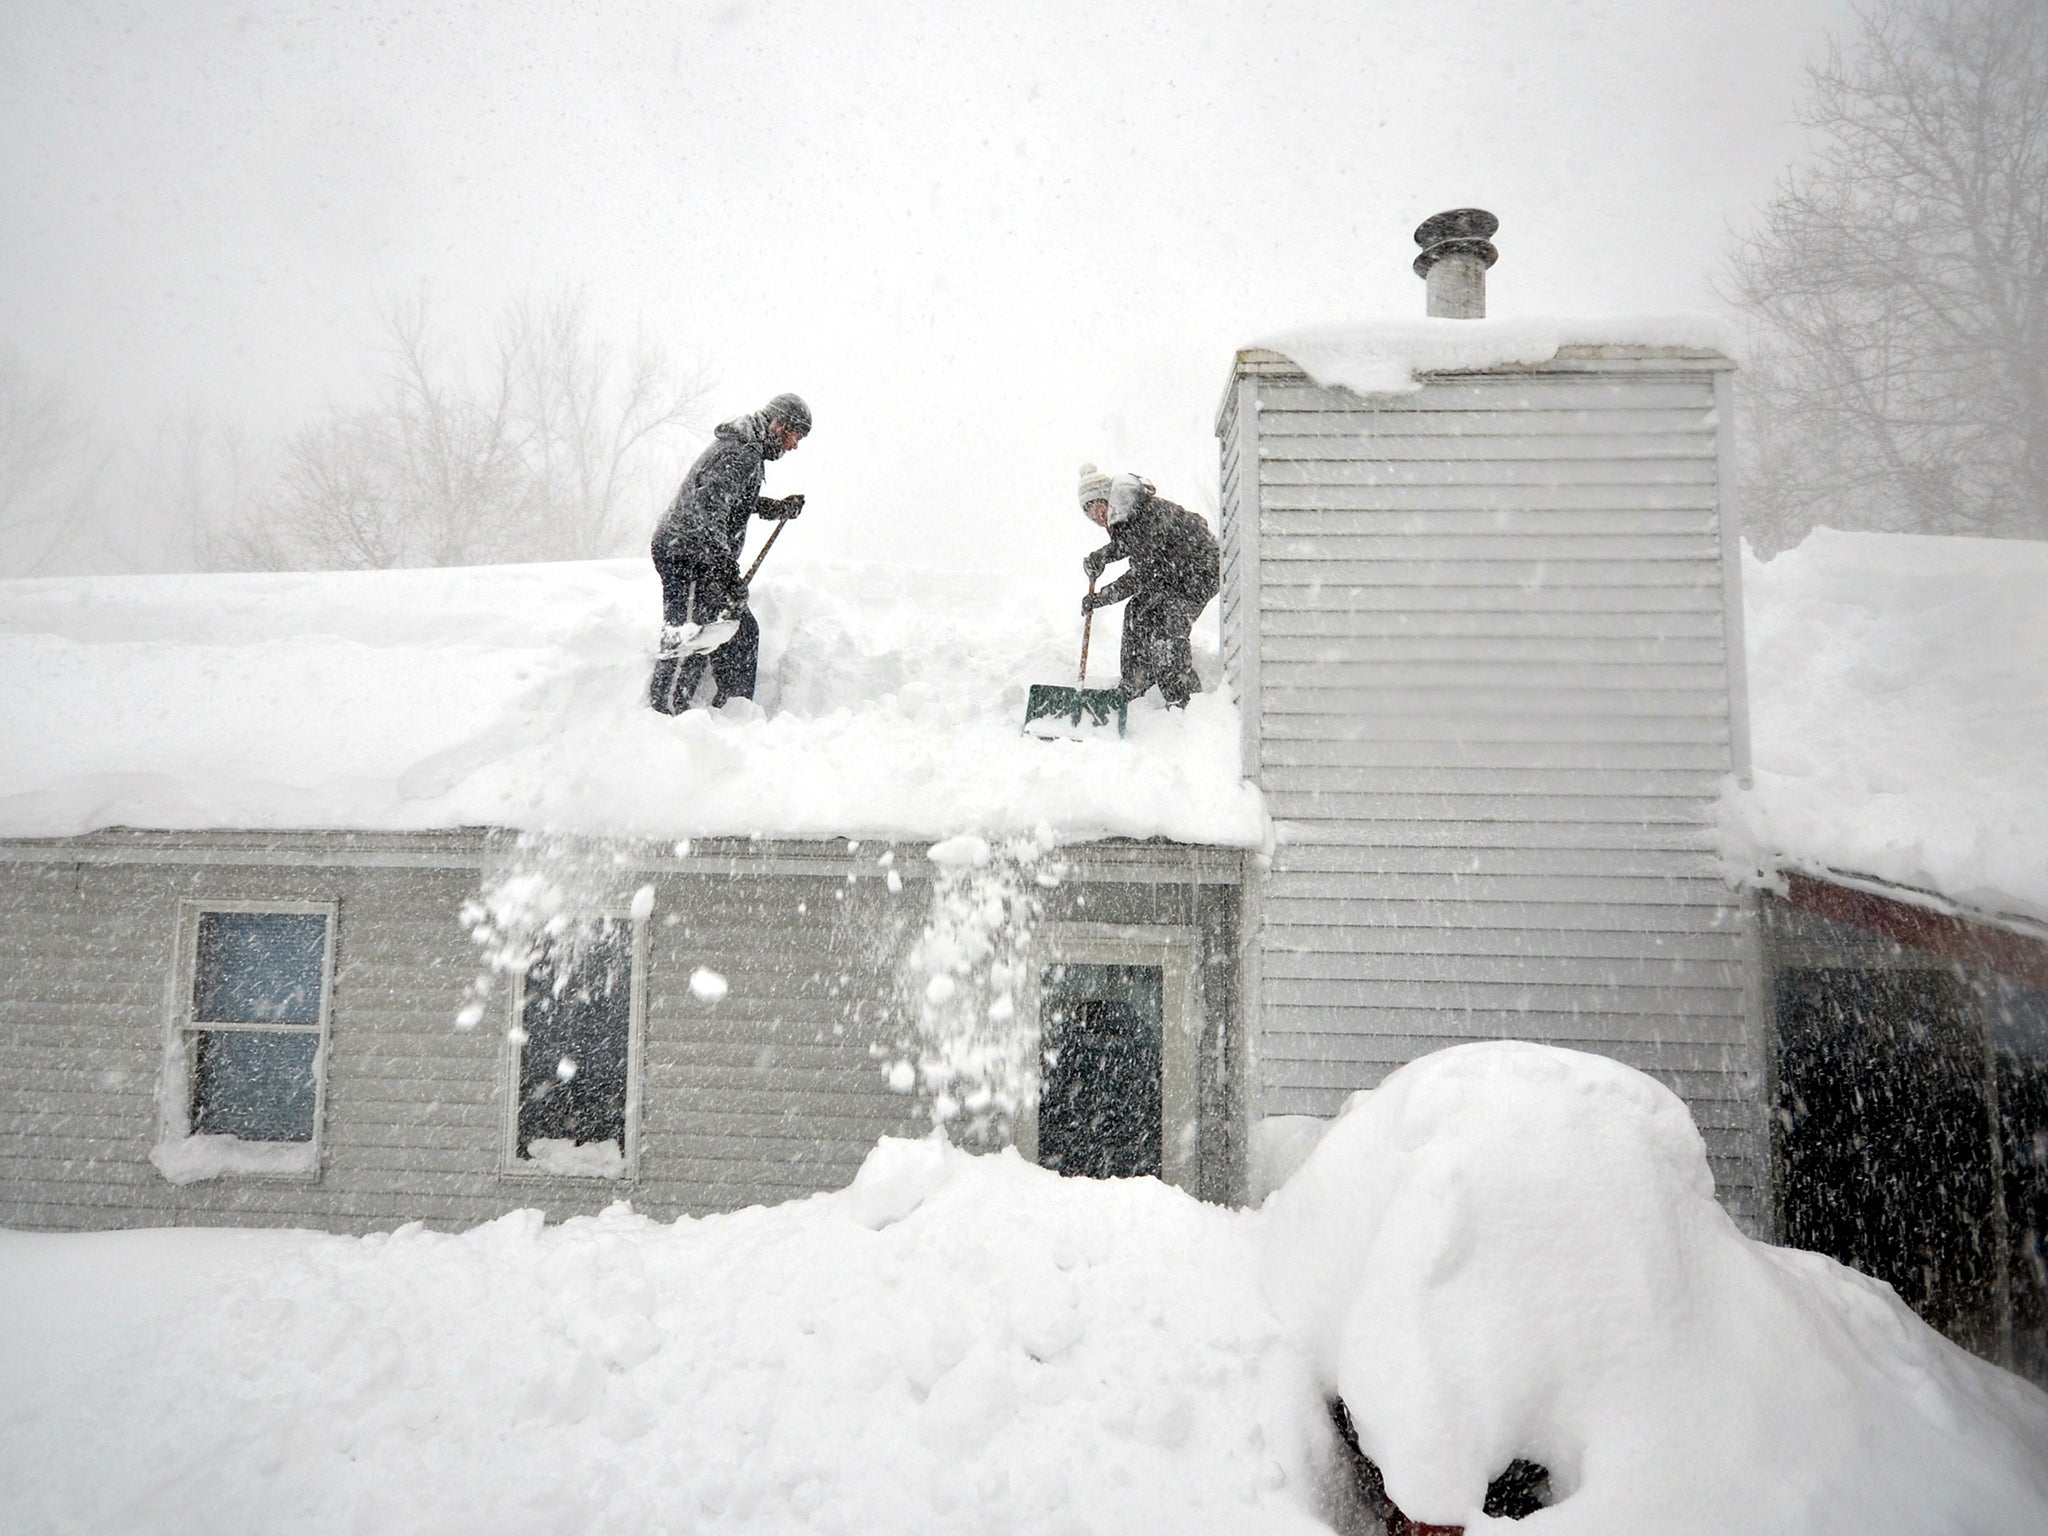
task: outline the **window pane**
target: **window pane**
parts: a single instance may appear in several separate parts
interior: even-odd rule
[[[536,1139],[567,1140],[581,1145],[614,1141],[624,1151],[630,1029],[631,927],[624,923],[607,924],[598,938],[582,940],[572,955],[545,958],[528,972],[522,1024],[527,1033],[520,1064],[517,1156],[529,1157],[529,1144]]]
[[[311,1141],[315,1115],[315,1060],[319,1042],[316,1033],[239,1031],[199,1031],[193,1082],[192,1129],[195,1134],[222,1134],[255,1141]]]
[[[327,927],[324,913],[246,912],[207,912],[200,915],[193,1006],[195,1023],[318,1023]]]
[[[1066,964],[1046,968],[1041,974],[1040,1013],[1042,1064],[1038,1140],[1039,1164],[1069,1175],[1109,1178],[1159,1174],[1162,1164],[1161,1023],[1163,1011],[1163,971],[1157,966]]]

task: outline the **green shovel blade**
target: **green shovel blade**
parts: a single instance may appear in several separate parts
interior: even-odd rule
[[[1023,728],[1027,734],[1043,737],[1091,736],[1105,732],[1113,726],[1118,737],[1126,735],[1128,699],[1121,689],[1093,689],[1064,685],[1032,685],[1029,690]]]

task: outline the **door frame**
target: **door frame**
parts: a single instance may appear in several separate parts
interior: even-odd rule
[[[1161,973],[1161,1178],[1193,1195],[1198,1189],[1200,1165],[1198,1061],[1204,1023],[1197,975],[1200,947],[1196,930],[1188,926],[1047,922],[1036,928],[1018,998],[1030,1037],[1034,1077],[1040,1060],[1040,974],[1045,967],[1061,964],[1095,964],[1158,967]],[[1037,1162],[1038,1117],[1036,1098],[1017,1118],[1013,1142],[1026,1161]]]

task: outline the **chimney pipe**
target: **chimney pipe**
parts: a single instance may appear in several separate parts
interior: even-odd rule
[[[1413,238],[1424,249],[1414,262],[1414,269],[1427,283],[1427,314],[1432,317],[1475,319],[1485,317],[1485,272],[1499,257],[1490,239],[1500,226],[1497,217],[1484,209],[1464,208],[1438,213],[1417,226]]]

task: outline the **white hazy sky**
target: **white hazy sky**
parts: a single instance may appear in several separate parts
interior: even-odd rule
[[[1411,229],[1434,210],[1478,203],[1503,220],[1489,298],[1495,315],[1713,308],[1714,264],[1800,146],[1792,115],[1805,65],[1849,16],[1847,0],[1115,0],[859,4],[844,0],[234,4],[0,0],[0,336],[134,430],[187,403],[276,429],[362,388],[378,295],[429,284],[453,312],[486,316],[512,295],[578,283],[611,325],[643,324],[715,377],[705,424],[793,388],[812,401],[818,430],[767,486],[810,494],[802,535],[815,553],[954,565],[1063,567],[1094,541],[1071,496],[1081,460],[1148,473],[1168,496],[1214,511],[1213,413],[1236,347],[1289,325],[1421,312]]]

